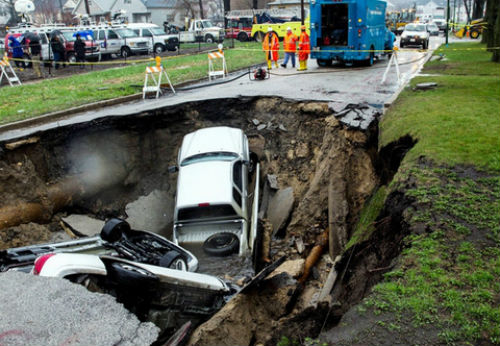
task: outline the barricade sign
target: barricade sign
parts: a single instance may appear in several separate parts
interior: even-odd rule
[[[219,47],[219,51],[218,52],[214,52],[208,53],[208,64],[209,68],[208,75],[210,81],[211,81],[213,77],[214,79],[220,76],[224,79],[227,74],[227,68],[224,53],[222,50],[222,47]],[[216,70],[216,66],[218,62],[218,60],[221,60],[221,68],[220,70]]]
[[[0,61],[0,69],[1,73],[0,78],[0,85],[5,75],[5,77],[8,82],[10,86],[15,86],[15,82],[18,85],[22,85],[22,84],[11,65],[8,59],[7,54],[4,54],[3,58]],[[10,73],[11,75],[8,74]]]
[[[166,76],[165,77],[173,93],[176,94],[173,86],[166,71],[161,64],[161,59],[158,55],[155,59],[156,61],[156,66],[146,67],[145,76],[145,80],[143,90],[143,99],[145,99],[147,92],[156,92],[155,98],[158,98],[161,92],[161,86],[162,76]],[[149,78],[154,83],[149,86]]]
[[[386,69],[383,75],[382,79],[381,84],[384,84],[386,80],[387,76],[388,73],[392,65],[395,65],[396,73],[397,73],[398,85],[400,81],[400,73],[398,61],[397,56],[397,47],[395,47],[393,51],[390,59]]]

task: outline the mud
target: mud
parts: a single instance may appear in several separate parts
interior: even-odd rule
[[[102,219],[113,217],[126,217],[126,205],[157,190],[174,197],[177,175],[168,173],[167,168],[174,164],[183,135],[200,128],[221,125],[242,128],[249,138],[251,148],[260,158],[262,178],[271,173],[277,177],[278,189],[293,187],[295,206],[282,238],[273,240],[270,253],[272,261],[285,254],[291,260],[305,257],[315,244],[315,240],[328,226],[328,185],[332,183],[336,214],[335,227],[338,232],[338,247],[343,248],[351,235],[361,209],[381,180],[386,180],[398,162],[389,167],[377,155],[377,123],[364,131],[350,129],[338,121],[326,103],[290,101],[279,98],[242,98],[184,104],[146,112],[133,116],[104,118],[84,124],[72,125],[38,134],[39,139],[10,150],[1,142],[0,173],[0,208],[35,202],[45,206],[47,226],[32,224],[0,229],[0,249],[47,241],[57,227],[58,217],[71,213],[86,214]],[[222,344],[223,339],[232,344],[247,345],[258,343],[276,344],[279,336],[291,332],[300,337],[318,335],[320,326],[331,325],[381,277],[381,273],[367,271],[365,278],[358,269],[343,273],[333,300],[341,302],[334,310],[316,300],[332,264],[325,255],[313,272],[291,314],[275,310],[270,301],[286,306],[293,284],[287,283],[283,289],[237,298],[238,308],[221,310],[217,327],[202,325],[195,335],[211,335],[200,339],[193,344]],[[372,239],[362,247],[355,248],[351,263],[342,262],[342,266],[369,268],[389,265],[399,249],[391,247],[400,239],[393,239],[390,232],[382,232],[381,239]],[[69,176],[82,177],[82,193],[66,201],[57,214],[47,200],[50,188]],[[203,270],[235,282],[247,275],[248,263],[237,264],[229,259],[218,264],[208,263],[199,267]],[[169,238],[172,228],[170,223],[160,232]],[[244,316],[245,306],[252,311],[250,321]],[[296,245],[298,239],[304,245],[300,255]],[[378,240],[383,240],[381,248],[373,248]],[[400,220],[388,220],[390,226]]]

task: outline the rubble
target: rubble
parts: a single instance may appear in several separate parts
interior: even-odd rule
[[[285,226],[290,216],[293,207],[294,201],[293,190],[292,186],[284,189],[278,190],[275,195],[270,199],[267,211],[267,217],[273,226],[273,236],[276,236],[279,231]]]
[[[381,114],[380,110],[367,104],[347,104],[344,108],[340,108],[345,104],[338,104],[331,101],[328,105],[329,109],[335,111],[335,117],[339,119],[341,123],[345,124],[351,128],[358,128],[362,130],[367,130],[373,121]]]
[[[111,296],[98,293],[93,293],[81,286],[62,279],[35,276],[19,272],[12,271],[0,274],[0,290],[2,294],[2,303],[0,307],[0,332],[2,345],[17,346],[71,345],[128,346],[143,346],[152,344],[158,337],[159,329],[152,323],[141,323],[134,314],[128,311]]]
[[[155,190],[148,195],[139,197],[137,200],[126,205],[125,211],[128,217],[126,221],[131,225],[132,229],[146,230],[151,232],[160,233],[164,232],[172,222],[173,218],[171,211],[174,207],[174,201],[171,195],[163,191]]]
[[[93,218],[86,215],[73,214],[66,217],[62,218],[62,221],[72,229],[76,233],[81,236],[94,236],[100,233],[101,230],[104,225],[104,221]]]

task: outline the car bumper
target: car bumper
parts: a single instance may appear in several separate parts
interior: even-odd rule
[[[428,40],[425,38],[407,38],[405,39],[401,38],[400,45],[406,45],[413,46],[411,45],[419,46],[424,44]]]

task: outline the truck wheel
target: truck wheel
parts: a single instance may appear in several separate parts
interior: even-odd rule
[[[262,32],[259,31],[254,34],[254,39],[258,42],[262,42],[264,38],[264,36],[265,36],[263,32]]]
[[[321,67],[327,67],[332,66],[332,60],[330,59],[317,59],[317,64]]]
[[[470,31],[470,38],[472,39],[476,39],[480,36],[480,32],[478,30],[474,29]]]
[[[131,52],[130,48],[125,46],[121,48],[121,57],[126,58],[130,56],[131,56]]]
[[[206,35],[205,38],[205,42],[208,43],[213,43],[214,41],[214,37],[211,35]]]
[[[128,233],[131,229],[129,224],[125,221],[117,218],[112,218],[106,222],[101,231],[100,235],[101,239],[110,243],[113,243],[121,239],[122,239],[124,233]]]
[[[165,51],[165,47],[161,44],[160,45],[159,43],[154,46],[154,50],[156,54],[160,54]]]
[[[227,256],[239,251],[239,240],[236,234],[228,232],[221,232],[213,235],[206,239],[202,246],[204,251],[208,254],[214,256]]]
[[[248,35],[246,33],[242,32],[240,32],[237,37],[237,38],[240,42],[244,42],[248,40]]]

